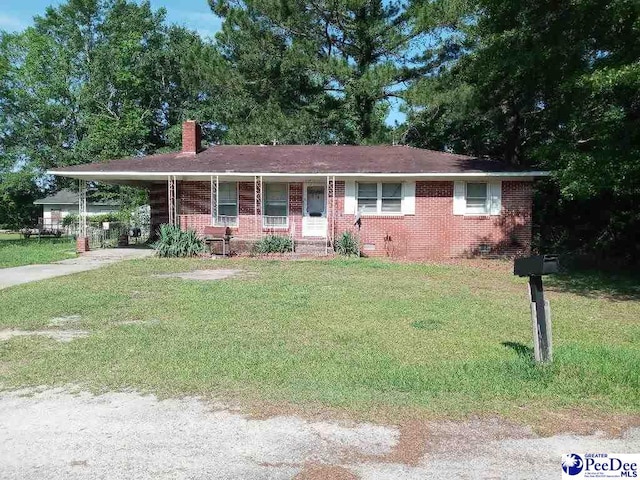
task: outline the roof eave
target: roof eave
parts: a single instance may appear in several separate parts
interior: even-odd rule
[[[220,172],[206,172],[188,171],[166,172],[120,171],[59,171],[49,170],[46,174],[82,179],[93,179],[97,180],[101,178],[113,180],[162,180],[170,176],[181,177],[201,177],[205,179],[215,176],[220,177],[289,177],[299,177],[303,178],[314,177],[360,178],[367,177],[375,177],[424,179],[449,177],[490,178],[529,178],[548,177],[552,173],[548,171],[519,171],[497,172],[372,172],[329,172],[325,173],[309,172],[285,172],[234,172],[230,171]]]

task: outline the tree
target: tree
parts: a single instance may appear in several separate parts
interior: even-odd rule
[[[33,176],[26,172],[11,172],[0,175],[0,225],[2,228],[17,229],[36,224],[38,209],[32,202],[40,197],[41,193],[36,186]]]
[[[640,3],[627,0],[579,0],[575,2],[478,0],[459,4],[460,8],[436,47],[425,52],[425,58],[431,61],[431,74],[416,85],[408,95],[410,102],[406,138],[413,144],[435,148],[448,148],[465,153],[501,158],[512,164],[550,169],[559,190],[554,201],[544,201],[536,211],[544,215],[544,224],[562,225],[564,246],[575,251],[600,251],[637,257],[638,247],[632,235],[640,226],[636,205],[640,196]],[[588,208],[592,215],[576,215],[579,208]]]
[[[400,2],[376,0],[322,0],[313,2],[298,0],[210,0],[213,11],[225,19],[222,31],[217,38],[223,54],[239,77],[239,84],[244,86],[241,95],[272,114],[275,110],[286,117],[303,115],[303,124],[319,120],[320,126],[329,132],[329,140],[364,143],[385,141],[390,133],[383,122],[389,109],[387,99],[402,95],[402,84],[418,76],[418,68],[409,66],[408,60],[412,40],[423,35],[412,31],[409,16]],[[258,118],[258,125],[266,120]],[[248,118],[255,112],[249,111]]]
[[[18,34],[0,34],[0,132],[2,143],[0,150],[0,178],[15,172],[27,171],[34,181],[50,168],[142,154],[178,147],[180,138],[173,131],[187,117],[205,111],[215,85],[204,86],[192,72],[201,69],[202,63],[217,58],[213,45],[205,42],[195,33],[179,27],[167,27],[164,22],[164,10],[153,12],[148,2],[138,3],[125,0],[71,0],[55,8],[49,7],[43,16],[35,18],[33,26]],[[53,189],[71,185],[69,180],[45,179],[43,186]],[[216,132],[207,128],[206,138],[214,141]],[[103,188],[107,193],[117,194],[119,188]]]

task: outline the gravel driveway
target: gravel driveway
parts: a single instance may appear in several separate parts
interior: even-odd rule
[[[204,402],[194,398],[162,400],[133,393],[109,393],[99,396],[56,389],[50,390],[7,392],[0,394],[0,477],[4,479],[237,479],[414,479],[465,478],[556,479],[561,477],[560,460],[562,453],[592,451],[622,453],[640,452],[640,428],[629,429],[619,438],[609,438],[604,435],[539,437],[527,428],[492,420],[465,422],[427,422],[421,427],[409,430],[391,426],[335,421],[310,421],[294,416],[252,418],[219,405]],[[423,443],[426,449],[414,448]]]

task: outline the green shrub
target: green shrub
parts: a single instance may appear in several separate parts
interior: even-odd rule
[[[253,253],[257,254],[280,253],[284,253],[293,251],[293,243],[290,237],[277,235],[267,235],[259,240],[253,247]]]
[[[151,245],[156,251],[158,256],[163,257],[192,257],[204,251],[205,247],[203,242],[198,236],[196,232],[192,230],[182,231],[178,226],[166,224],[162,224],[158,231],[158,240]]]
[[[346,231],[335,241],[335,250],[338,254],[342,255],[349,256],[353,255],[358,256],[360,255],[360,247],[358,238],[351,232]]]
[[[118,212],[112,213],[107,213],[92,215],[88,215],[87,218],[89,225],[96,227],[101,227],[103,222],[120,222],[128,220],[124,216]]]
[[[62,222],[62,226],[65,227],[69,227],[79,222],[79,218],[77,214],[69,214],[63,218]]]

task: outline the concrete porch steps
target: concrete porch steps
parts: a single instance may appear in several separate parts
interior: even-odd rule
[[[314,255],[323,256],[327,254],[326,239],[322,238],[306,238],[304,239],[295,240],[295,253],[303,255]],[[329,255],[333,255],[334,253],[332,248],[330,246],[329,250]]]

